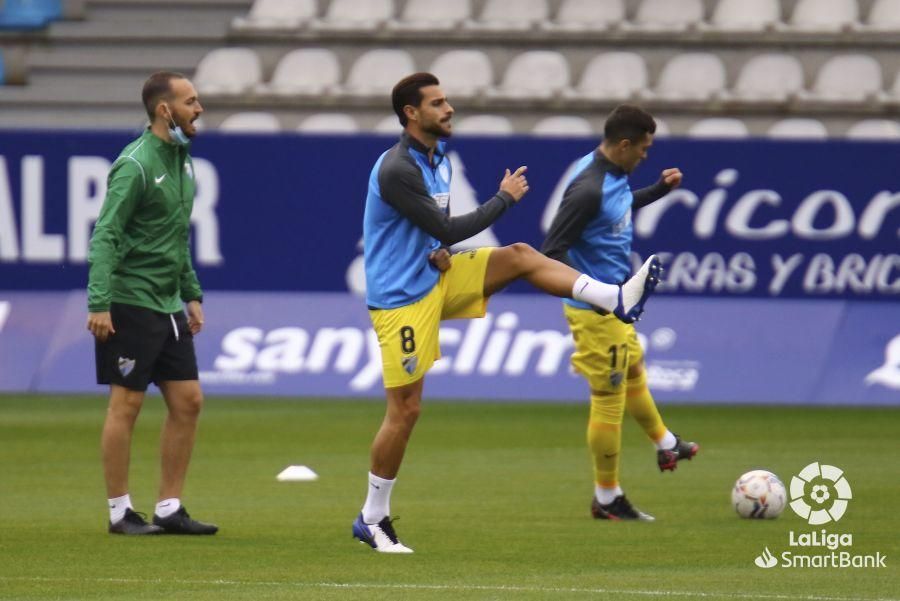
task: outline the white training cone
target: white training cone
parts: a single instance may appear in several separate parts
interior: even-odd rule
[[[277,480],[284,482],[309,481],[314,481],[318,479],[318,475],[311,469],[304,465],[291,465],[286,468],[277,475]]]

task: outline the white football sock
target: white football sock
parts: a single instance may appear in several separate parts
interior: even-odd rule
[[[664,435],[660,440],[655,443],[657,450],[672,450],[677,443],[677,439],[673,433],[667,429]]]
[[[122,519],[124,516],[126,509],[133,508],[129,493],[119,497],[107,499],[110,513],[110,523],[114,524]]]
[[[619,485],[613,488],[605,488],[595,484],[595,496],[598,502],[602,505],[608,505],[613,502],[616,497],[625,494]]]
[[[155,514],[161,518],[165,518],[177,512],[181,506],[180,499],[178,498],[169,498],[158,502],[155,508]]]
[[[368,524],[376,524],[386,517],[390,515],[390,499],[391,491],[396,479],[389,480],[378,477],[370,472],[368,475],[368,492],[366,501],[362,511],[363,521]]]
[[[576,280],[572,292],[572,299],[585,302],[610,312],[614,311],[618,304],[619,286],[608,284],[596,280],[585,274],[581,274]]]

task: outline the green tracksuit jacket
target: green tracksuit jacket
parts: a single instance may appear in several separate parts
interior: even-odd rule
[[[182,302],[202,299],[202,291],[191,262],[189,245],[190,219],[195,193],[194,171],[188,150],[160,139],[148,129],[137,139],[125,147],[110,169],[106,196],[91,239],[89,257],[88,307],[91,312],[108,311],[111,302],[140,306],[164,313],[175,313],[183,310]]]

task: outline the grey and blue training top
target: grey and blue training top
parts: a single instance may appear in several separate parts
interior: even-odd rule
[[[598,149],[579,160],[564,194],[558,213],[554,219],[541,250],[545,255],[565,263],[597,280],[608,283],[623,283],[631,274],[630,254],[633,235],[632,210],[647,205],[668,193],[669,189],[662,181],[633,193],[628,183],[628,174],[610,161]],[[590,305],[570,299],[563,301],[575,307],[590,309]]]
[[[429,148],[404,132],[397,144],[381,155],[374,165],[369,180],[364,219],[364,254],[368,304],[370,308],[383,309],[395,308],[411,304],[425,297],[438,282],[440,273],[428,260],[429,254],[443,246],[449,246],[466,239],[484,230],[497,220],[514,201],[510,195],[501,191],[474,211],[458,217],[450,217],[449,204],[450,196],[451,164],[445,153],[445,143],[441,141],[429,160]]]

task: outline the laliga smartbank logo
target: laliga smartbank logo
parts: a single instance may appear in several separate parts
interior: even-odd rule
[[[842,518],[852,497],[851,488],[841,469],[830,465],[822,465],[815,462],[806,466],[798,475],[793,477],[790,484],[791,508],[797,515],[806,520],[811,525],[821,525],[833,521],[837,522]]]
[[[766,569],[778,567],[789,568],[886,568],[886,556],[879,552],[872,554],[860,554],[851,552],[854,542],[853,533],[831,532],[822,528],[806,532],[789,530],[788,543],[789,549],[775,555],[767,548],[753,560],[756,566]],[[803,468],[798,475],[793,477],[790,485],[791,509],[810,525],[818,526],[842,519],[852,498],[852,489],[842,470],[835,466],[814,462]]]

